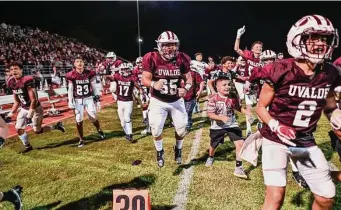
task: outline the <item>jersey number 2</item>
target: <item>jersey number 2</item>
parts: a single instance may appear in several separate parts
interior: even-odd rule
[[[298,105],[298,109],[295,116],[293,123],[294,126],[303,127],[308,127],[311,119],[311,117],[314,113],[316,109],[317,103],[316,101],[303,101]],[[308,110],[304,108],[307,106],[309,107]]]

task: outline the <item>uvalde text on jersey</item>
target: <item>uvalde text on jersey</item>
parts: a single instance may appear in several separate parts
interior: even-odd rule
[[[291,96],[297,96],[301,98],[316,99],[323,99],[327,98],[328,93],[330,89],[329,87],[324,88],[320,88],[308,87],[302,86],[290,85],[289,92],[287,93]]]
[[[178,69],[171,70],[169,69],[157,69],[157,71],[158,75],[169,76],[180,76],[181,74],[180,70]]]
[[[76,82],[76,84],[89,84],[89,79],[84,79],[86,80],[75,80]]]

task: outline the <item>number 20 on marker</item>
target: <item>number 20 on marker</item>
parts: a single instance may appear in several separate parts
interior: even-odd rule
[[[113,190],[113,210],[151,210],[150,198],[148,190]]]

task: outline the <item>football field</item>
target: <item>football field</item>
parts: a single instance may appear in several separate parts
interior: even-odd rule
[[[134,106],[132,117],[134,137],[138,142],[133,144],[126,141],[117,115],[116,104],[112,106],[102,109],[98,117],[107,138],[100,141],[94,128],[87,119],[84,124],[85,146],[81,148],[77,147],[76,127],[73,118],[64,121],[67,130],[65,134],[55,131],[39,135],[30,133],[29,137],[34,150],[24,155],[17,154],[23,146],[17,137],[11,138],[0,151],[0,192],[20,183],[24,188],[23,193],[24,209],[38,210],[49,209],[81,210],[100,209],[112,209],[112,190],[133,188],[150,190],[152,209],[171,209],[177,205],[173,200],[178,194],[179,183],[187,183],[182,190],[188,190],[187,197],[183,197],[185,209],[198,210],[247,210],[260,209],[264,199],[264,187],[261,166],[253,167],[244,161],[244,167],[249,174],[249,180],[245,180],[232,176],[235,164],[235,154],[234,145],[227,138],[225,144],[218,148],[213,167],[209,168],[205,167],[209,142],[209,130],[210,122],[203,117],[205,113],[194,114],[194,129],[186,136],[183,147],[183,165],[177,166],[174,160],[173,146],[175,142],[174,137],[174,129],[167,123],[164,130],[165,165],[161,170],[157,166],[154,146],[151,136],[143,136],[139,134],[144,128],[141,109]],[[289,175],[285,201],[282,209],[289,210],[309,210],[312,202],[312,195],[309,191],[299,187]],[[318,129],[315,136],[320,147],[330,162],[341,168],[337,154],[332,151],[328,134],[330,127],[324,115],[318,125]],[[337,184],[337,199],[334,209],[341,209],[341,185]],[[245,136],[245,117],[238,113],[238,120]],[[13,209],[10,204],[4,202],[0,204],[0,209]],[[197,143],[198,151],[191,151],[193,142]],[[136,160],[142,160],[141,165],[131,165]],[[257,129],[254,122],[253,130]],[[189,155],[195,155],[193,160]],[[201,106],[204,111],[203,100]]]

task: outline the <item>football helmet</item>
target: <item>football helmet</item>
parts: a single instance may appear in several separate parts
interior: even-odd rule
[[[137,65],[142,63],[142,59],[144,58],[140,57],[139,57],[136,59],[136,63]]]
[[[180,42],[176,34],[170,31],[166,31],[162,33],[161,34],[156,41],[157,45],[157,49],[162,57],[166,59],[166,60],[170,60],[177,56],[178,52],[179,52]],[[169,44],[172,43],[176,44],[176,46],[174,50],[172,47],[168,47],[164,45]]]
[[[112,58],[115,62],[116,58],[116,54],[113,52],[108,52],[106,56],[106,58]]]
[[[266,50],[264,51],[263,51],[260,57],[261,61],[272,59],[276,59],[277,56],[275,52],[271,50]]]
[[[119,68],[119,74],[125,77],[130,76],[132,74],[133,66],[131,63],[124,63],[120,64],[118,68]]]
[[[296,59],[304,59],[309,61],[315,64],[322,63],[326,59],[331,59],[334,48],[338,47],[338,43],[339,39],[337,29],[333,27],[333,25],[330,20],[320,15],[309,15],[303,17],[292,26],[287,36],[287,40],[286,44],[288,49],[289,54]],[[308,51],[306,41],[308,39],[314,34],[319,35],[326,37],[327,41],[326,45],[327,49],[322,53],[318,52],[321,50],[317,50],[317,53],[312,53]]]
[[[237,60],[237,63],[242,66],[245,66],[246,64],[246,60],[241,56],[239,56]]]

